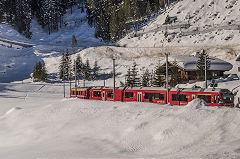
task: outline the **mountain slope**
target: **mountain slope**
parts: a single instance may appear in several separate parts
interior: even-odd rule
[[[184,0],[178,2],[172,6],[163,13],[140,30],[133,36],[131,34],[127,36],[123,39],[119,41],[120,45],[128,47],[154,47],[177,46],[205,46],[228,45],[232,45],[240,43],[240,25],[239,12],[240,6],[239,1],[235,0],[221,1],[208,0],[204,1],[198,0]],[[165,22],[165,20],[168,15],[171,17],[175,17],[177,18],[176,22],[168,25],[163,25]]]

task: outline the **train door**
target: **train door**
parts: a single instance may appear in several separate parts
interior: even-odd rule
[[[137,99],[138,102],[142,102],[142,92],[138,92]]]
[[[104,102],[105,98],[105,91],[102,91],[102,99]]]
[[[192,99],[193,101],[196,97],[196,95],[194,94],[192,94]]]

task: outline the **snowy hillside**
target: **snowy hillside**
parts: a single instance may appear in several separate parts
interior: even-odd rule
[[[227,45],[234,46],[239,44],[240,40],[240,24],[239,13],[240,5],[238,0],[217,1],[211,0],[207,0],[203,1],[199,0],[184,0],[180,1],[173,5],[163,13],[150,22],[140,30],[138,32],[130,34],[123,39],[119,41],[120,46],[135,47],[152,47],[175,46],[214,46]],[[177,19],[175,23],[164,25],[165,20],[168,15],[171,17],[176,17]]]
[[[49,36],[47,31],[42,29],[38,24],[33,18],[31,31],[34,33],[32,39],[27,39],[16,31],[10,26],[6,24],[0,24],[0,77],[0,82],[9,82],[19,80],[23,80],[29,78],[37,61],[42,61],[42,59],[54,57],[55,58],[61,55],[61,51],[68,49],[72,54],[72,35],[76,35],[75,36],[78,42],[78,44],[75,50],[81,50],[88,47],[92,46],[96,46],[105,45],[100,39],[95,39],[94,34],[95,30],[89,26],[86,17],[86,12],[82,13],[76,6],[73,10],[73,14],[70,14],[70,11],[65,15],[64,20],[65,25],[62,29],[57,32],[53,33]],[[22,44],[28,44],[34,46],[31,48],[25,48],[19,45],[13,45],[6,42],[1,41],[2,40],[7,40],[12,42],[16,42]]]
[[[225,159],[232,158],[240,158],[240,152],[239,146],[240,142],[239,134],[240,128],[239,122],[240,118],[240,110],[237,108],[218,108],[206,106],[202,100],[195,100],[184,107],[142,103],[131,103],[95,101],[75,99],[62,99],[62,86],[49,84],[15,83],[11,84],[0,84],[0,96],[5,97],[0,99],[0,158],[19,159],[19,158],[30,159],[35,158],[54,159],[58,159],[112,158],[202,158],[206,159],[221,158]]]

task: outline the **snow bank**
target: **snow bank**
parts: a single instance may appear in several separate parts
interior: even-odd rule
[[[0,105],[8,106],[9,110],[3,109],[8,113],[3,113],[0,118],[0,157],[16,159],[21,158],[29,159],[36,158],[57,159],[78,158],[185,158],[210,158],[213,156],[217,158],[236,158],[240,157],[239,150],[240,110],[236,108],[230,108],[222,107],[220,108],[207,106],[202,100],[194,100],[186,106],[178,106],[162,105],[147,103],[138,103],[134,102],[130,103],[98,101],[75,99],[62,99],[56,96],[49,97],[52,93],[48,90],[54,90],[60,93],[62,88],[54,85],[47,85],[42,88],[38,85],[33,85],[27,84],[13,84],[5,86],[5,88],[16,90],[26,89],[21,92],[8,90],[4,93],[0,91],[0,96],[8,94],[13,97],[22,96],[27,92],[27,98],[23,102],[19,102],[19,98],[12,98],[12,103],[5,100],[0,100]],[[1,107],[0,112],[4,112]]]

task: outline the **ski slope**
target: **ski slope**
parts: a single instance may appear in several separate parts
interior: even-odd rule
[[[224,159],[240,157],[240,139],[239,135],[240,127],[240,109],[223,107],[219,108],[207,106],[202,100],[194,100],[186,106],[175,106],[133,102],[127,103],[118,102],[96,101],[76,99],[63,99],[62,86],[58,84],[52,84],[12,83],[10,84],[0,84],[0,106],[0,158],[15,159],[23,158],[26,159],[38,158],[51,159],[59,159],[114,158],[203,158],[222,158]]]

